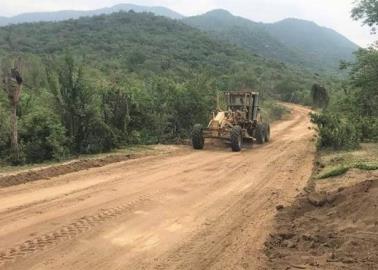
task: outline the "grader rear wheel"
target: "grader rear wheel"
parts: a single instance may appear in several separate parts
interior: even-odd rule
[[[264,144],[266,138],[264,125],[259,123],[259,125],[258,123],[256,127],[255,134],[256,140],[258,144]]]
[[[265,141],[265,142],[269,142],[270,140],[270,125],[267,123],[265,124],[264,125]]]

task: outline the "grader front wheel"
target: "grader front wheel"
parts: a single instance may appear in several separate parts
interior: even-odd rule
[[[240,152],[242,148],[242,130],[240,126],[234,126],[231,131],[230,134],[230,139],[232,151],[236,152]]]
[[[192,144],[194,149],[198,150],[202,150],[204,147],[204,142],[203,129],[202,125],[198,124],[193,127],[192,136]]]

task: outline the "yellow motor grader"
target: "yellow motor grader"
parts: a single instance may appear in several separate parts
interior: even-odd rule
[[[245,91],[241,92],[224,92],[224,99],[227,109],[223,111],[219,109],[213,113],[212,118],[207,128],[205,128],[201,125],[197,124],[193,127],[192,134],[192,142],[193,148],[199,150],[204,148],[205,140],[207,138],[223,139],[231,144],[232,151],[237,152],[241,151],[243,145],[243,141],[257,142],[258,144],[262,144],[270,140],[270,126],[268,122],[264,122],[260,113],[259,102],[259,93],[250,91]]]

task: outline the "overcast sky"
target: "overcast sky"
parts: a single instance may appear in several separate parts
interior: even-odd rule
[[[378,37],[370,35],[369,27],[361,28],[361,23],[353,21],[350,17],[350,11],[353,5],[354,0],[203,0],[199,1],[195,0],[132,0],[128,1],[116,0],[0,0],[0,16],[11,16],[26,12],[43,11],[52,11],[66,9],[87,10],[111,6],[115,4],[124,3],[129,3],[153,6],[164,6],[172,9],[186,16],[201,14],[212,9],[222,8],[228,10],[236,15],[248,18],[254,21],[269,22],[273,22],[290,17],[305,19],[313,21],[322,26],[332,28],[341,33],[359,45],[365,47],[374,41]]]

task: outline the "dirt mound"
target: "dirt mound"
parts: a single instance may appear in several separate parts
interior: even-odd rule
[[[268,258],[268,269],[378,269],[378,179],[374,178],[346,188],[340,188],[336,191],[325,193],[319,193],[301,194],[292,206],[284,209],[277,214],[275,231],[265,243],[265,252]]]
[[[65,164],[54,166],[49,167],[37,170],[32,170],[13,175],[9,175],[0,177],[0,187],[6,187],[25,183],[43,179],[50,179],[50,178],[66,174],[97,167],[102,167],[109,164],[124,161],[137,157],[133,155],[112,155],[99,159],[88,159],[80,160],[73,162]]]

